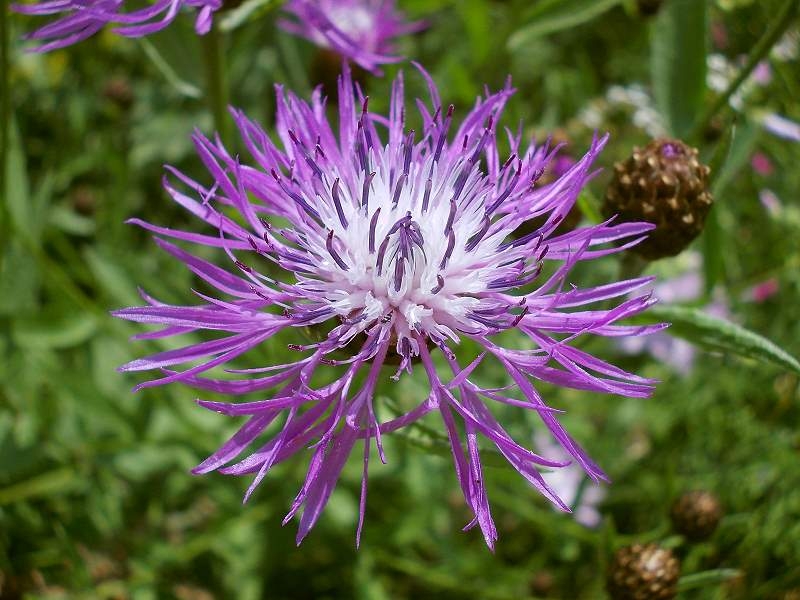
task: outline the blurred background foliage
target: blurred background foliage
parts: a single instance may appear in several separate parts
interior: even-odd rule
[[[106,32],[67,50],[41,55],[26,53],[19,36],[33,23],[10,16],[10,68],[4,74],[11,110],[0,285],[0,595],[4,598],[107,598],[204,600],[212,598],[603,598],[604,571],[614,548],[638,541],[660,541],[682,557],[682,598],[800,598],[800,408],[797,375],[791,369],[725,352],[690,351],[689,369],[602,340],[592,350],[628,368],[662,380],[652,400],[641,401],[542,387],[550,404],[567,410],[566,425],[615,482],[593,496],[600,519],[589,527],[554,511],[508,467],[487,468],[488,487],[501,538],[493,556],[477,532],[460,533],[469,518],[441,441],[421,430],[387,440],[388,465],[373,465],[362,550],[354,551],[360,466],[349,465],[320,524],[303,546],[295,548],[293,527],[279,524],[305,473],[302,460],[278,467],[244,508],[240,502],[248,481],[216,475],[193,477],[187,472],[234,432],[236,425],[195,406],[193,391],[174,386],[131,393],[136,377],[119,375],[114,368],[146,350],[127,341],[139,328],[110,318],[108,310],[138,303],[138,285],[165,302],[186,303],[195,280],[151,243],[146,232],[123,223],[132,215],[170,227],[195,227],[159,187],[165,162],[205,179],[188,137],[194,127],[211,131],[199,44],[187,19],[146,40],[132,42]],[[789,4],[782,0],[666,0],[656,16],[641,15],[636,2],[607,0],[400,0],[407,15],[429,21],[428,30],[401,41],[401,51],[429,69],[447,101],[465,111],[487,84],[496,90],[511,73],[516,92],[504,120],[512,128],[521,120],[539,140],[552,132],[579,156],[595,129],[612,133],[598,176],[582,199],[586,219],[597,213],[613,164],[660,133],[680,133],[715,165],[715,203],[708,229],[686,254],[648,266],[667,286],[688,272],[705,281],[699,293],[676,299],[695,309],[722,305],[728,318],[796,354],[800,330],[800,169],[800,144],[771,134],[762,125],[766,114],[800,120],[800,78],[797,22],[787,21],[762,58],[771,76],[748,80],[731,103],[721,102],[720,68],[740,69]],[[305,95],[320,77],[313,47],[276,29],[277,2],[258,0],[248,19],[223,18],[231,102],[268,127],[273,121],[273,84],[280,83]],[[682,490],[708,489],[719,497],[725,515],[711,539],[693,545],[670,531],[669,507]],[[406,71],[410,96],[426,94],[423,80],[405,63],[366,83],[375,112],[386,108],[389,79],[399,67]],[[408,377],[384,391],[387,405],[425,393],[421,381]],[[609,259],[575,276],[585,284],[615,278],[620,265]],[[537,424],[516,414],[515,432],[530,437]],[[284,339],[263,349],[271,361],[285,351]],[[667,354],[688,350],[667,344]]]

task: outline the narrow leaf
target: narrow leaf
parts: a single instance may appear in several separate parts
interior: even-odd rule
[[[167,81],[177,92],[186,97],[194,99],[198,99],[203,96],[203,92],[199,86],[181,77],[160,49],[148,38],[140,38],[139,41],[146,55],[161,73]]]
[[[12,334],[15,341],[21,348],[49,348],[54,349],[78,346],[88,340],[95,332],[97,328],[97,321],[93,315],[85,313],[73,313],[61,315],[38,315],[31,317],[20,318],[13,322]]]
[[[18,502],[34,497],[49,496],[64,493],[73,489],[79,485],[79,479],[72,468],[65,467],[44,473],[22,482],[0,489],[0,506]]]
[[[724,257],[728,254],[728,240],[723,234],[719,213],[727,212],[726,189],[749,159],[759,136],[759,129],[745,121],[742,125],[733,125],[715,151],[710,163],[712,180],[711,189],[715,204],[707,218],[703,235],[704,275],[706,294],[710,294],[716,284],[724,277],[725,269]]]
[[[742,571],[735,569],[721,568],[688,575],[681,577],[678,583],[678,591],[682,592],[693,589],[719,584],[742,576]]]
[[[599,207],[600,203],[596,197],[591,192],[588,188],[584,188],[579,195],[577,199],[576,204],[585,219],[594,224],[602,223],[603,218],[598,207]]]
[[[246,0],[240,5],[224,13],[220,20],[219,25],[221,31],[226,32],[232,31],[244,24],[265,14],[276,5],[272,0]]]
[[[517,50],[539,37],[577,26],[594,18],[622,3],[622,0],[541,0],[528,14],[531,22],[511,35],[507,43],[507,48],[511,51]]]
[[[17,231],[22,235],[32,239],[37,229],[32,205],[24,151],[16,123],[11,121],[9,131],[9,143],[7,161],[7,188],[6,201],[12,224]]]
[[[737,324],[711,316],[699,309],[672,305],[657,305],[648,309],[645,319],[649,322],[667,322],[671,323],[668,333],[709,349],[732,353],[782,367],[800,375],[800,362],[793,356],[768,339]]]
[[[725,159],[719,168],[717,173],[712,172],[712,192],[716,199],[721,198],[729,185],[740,172],[752,155],[760,134],[760,129],[755,125],[746,121],[736,124],[731,133],[730,145],[727,150]]]
[[[706,0],[672,0],[663,6],[654,25],[651,54],[653,85],[656,104],[666,123],[670,133],[677,137],[683,137],[689,132],[703,105],[706,86],[706,58],[708,47],[708,13]]]

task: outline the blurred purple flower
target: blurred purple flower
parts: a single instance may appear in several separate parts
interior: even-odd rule
[[[772,217],[779,217],[783,209],[782,203],[776,194],[771,190],[767,188],[762,188],[759,192],[759,200],[762,205]]]
[[[575,520],[582,525],[589,528],[595,528],[600,524],[601,515],[597,507],[605,497],[606,493],[603,487],[596,483],[590,486],[580,466],[575,463],[571,463],[565,467],[541,474],[545,481],[564,502],[571,507]],[[538,431],[534,437],[535,446],[540,453],[552,456],[559,460],[569,461],[571,457],[557,444],[553,443],[551,437]]]
[[[751,77],[754,83],[763,86],[768,85],[772,80],[772,70],[769,61],[761,61],[755,67],[750,77]]]
[[[768,113],[762,117],[762,124],[766,130],[779,137],[793,141],[800,142],[800,124],[775,113]]]
[[[222,6],[222,0],[158,0],[140,9],[124,12],[125,0],[46,0],[28,4],[12,4],[11,8],[16,12],[27,15],[44,16],[57,15],[55,19],[48,24],[26,35],[24,39],[35,40],[42,43],[32,50],[39,52],[44,52],[65,47],[89,38],[107,25],[115,25],[114,33],[127,37],[140,37],[160,31],[171,24],[183,7],[188,7],[196,10],[195,28],[198,34],[205,34],[211,29],[213,13]]]
[[[396,0],[289,0],[284,9],[298,20],[281,20],[281,26],[287,31],[306,38],[319,46],[333,50],[344,58],[375,74],[382,74],[377,65],[401,61],[401,57],[393,56],[392,38],[422,29],[426,25],[420,22],[406,23],[396,8]]]
[[[547,167],[546,174],[558,179],[565,174],[577,161],[571,156],[561,151],[556,154],[552,161]]]
[[[652,226],[644,223],[598,224],[555,236],[554,232],[593,173],[591,165],[607,138],[595,139],[587,153],[556,181],[542,188],[534,185],[554,153],[546,147],[523,147],[520,133],[502,138],[513,154],[502,161],[495,126],[512,91],[510,87],[478,99],[451,138],[454,107],[444,108],[434,83],[424,71],[432,106],[417,100],[423,126],[419,135],[406,130],[402,73],[394,80],[388,116],[372,114],[347,69],[339,82],[339,132],[332,130],[319,90],[308,104],[278,85],[276,131],[280,144],[238,110],[232,113],[255,166],[242,165],[219,142],[195,133],[194,144],[214,183],[206,187],[173,168],[168,169],[197,199],[164,182],[169,195],[210,229],[210,234],[192,233],[132,220],[156,234],[207,247],[223,250],[235,272],[230,272],[159,237],[156,242],[227,299],[196,292],[204,303],[190,306],[166,305],[144,294],[148,306],[118,310],[115,316],[164,328],[136,337],[149,340],[209,329],[223,335],[127,363],[121,371],[161,370],[163,376],[136,386],[142,388],[177,382],[227,395],[259,394],[256,400],[236,403],[200,400],[201,406],[226,415],[249,418],[236,435],[195,469],[195,473],[255,474],[246,499],[273,466],[311,447],[308,474],[284,521],[304,507],[296,540],[300,543],[317,521],[356,442],[363,442],[363,473],[357,541],[363,524],[372,439],[384,463],[382,437],[433,412],[439,413],[452,450],[458,482],[475,518],[466,528],[478,525],[491,548],[497,537],[484,485],[478,439],[482,435],[535,488],[562,510],[569,510],[537,469],[564,467],[566,462],[549,460],[518,444],[496,419],[490,405],[506,405],[534,411],[565,452],[595,481],[606,477],[570,436],[533,386],[535,380],[576,389],[635,397],[649,397],[654,381],[625,372],[569,344],[583,334],[615,337],[651,333],[663,327],[615,324],[653,304],[648,294],[608,307],[604,303],[646,286],[652,278],[641,278],[581,289],[566,279],[576,263],[615,253],[638,243]],[[395,380],[415,366],[423,370],[429,385],[428,396],[393,419],[379,419],[375,388],[387,378],[381,367],[396,365]],[[316,343],[288,345],[301,356],[294,362],[247,369],[228,369],[226,378],[211,372],[284,332],[310,330],[321,336]],[[470,377],[487,354],[497,361],[513,385],[486,389]],[[466,359],[453,353],[463,338],[483,348],[480,354]],[[520,334],[520,348],[501,347],[494,336],[512,329]],[[510,236],[523,222],[543,217],[545,224],[519,239]],[[269,428],[271,438],[243,459],[226,467]],[[601,302],[593,311],[573,309]]]

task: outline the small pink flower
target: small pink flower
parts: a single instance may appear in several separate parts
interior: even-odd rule
[[[778,280],[774,277],[766,280],[753,286],[746,291],[743,296],[745,300],[757,303],[762,303],[778,293],[780,288]]]
[[[756,173],[763,176],[768,176],[772,174],[774,170],[773,164],[767,155],[761,152],[755,152],[751,159],[751,166]]]
[[[720,50],[724,50],[728,45],[728,32],[723,22],[717,21],[711,23],[711,35],[714,47]]]

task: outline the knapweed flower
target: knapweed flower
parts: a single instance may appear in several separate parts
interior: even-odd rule
[[[425,25],[419,22],[407,23],[397,9],[395,0],[289,0],[283,9],[294,16],[297,20],[283,20],[280,24],[285,30],[305,38],[323,48],[330,49],[344,58],[375,74],[380,74],[379,65],[403,60],[393,54],[392,38],[417,31]]]
[[[27,4],[11,4],[12,10],[22,14],[40,16],[55,16],[55,20],[26,35],[25,39],[34,40],[41,43],[33,49],[38,52],[44,52],[65,47],[89,38],[107,25],[114,25],[114,33],[128,37],[140,37],[157,32],[170,25],[184,7],[196,10],[195,29],[198,34],[205,34],[211,29],[213,12],[221,8],[223,0],[158,0],[135,10],[125,12],[126,0],[46,0]]]
[[[162,370],[161,377],[138,385],[142,388],[176,382],[232,396],[255,393],[255,400],[242,402],[198,401],[204,408],[247,420],[237,434],[197,467],[194,473],[255,474],[247,498],[274,465],[307,450],[311,456],[306,478],[285,520],[300,512],[298,544],[318,520],[355,445],[363,444],[363,479],[357,540],[362,527],[372,443],[385,463],[382,437],[431,413],[440,415],[464,498],[476,517],[466,528],[478,525],[490,547],[496,538],[481,467],[481,436],[529,482],[562,510],[570,510],[540,475],[539,468],[560,468],[566,463],[547,459],[520,445],[495,417],[492,407],[507,406],[535,412],[566,453],[595,481],[606,476],[569,435],[534,386],[535,380],[588,391],[643,398],[651,393],[653,382],[619,369],[569,344],[583,334],[610,336],[640,335],[660,328],[617,324],[652,304],[647,294],[608,308],[607,301],[647,285],[649,277],[580,289],[567,278],[575,264],[617,252],[641,240],[651,224],[607,222],[553,235],[592,172],[591,164],[607,140],[595,139],[586,155],[555,181],[541,188],[535,184],[553,152],[546,147],[523,147],[520,134],[503,136],[512,154],[501,160],[495,125],[512,91],[509,87],[479,99],[453,135],[454,108],[442,105],[435,85],[425,73],[433,106],[418,101],[422,127],[406,130],[402,73],[393,83],[389,115],[372,114],[347,69],[339,81],[338,133],[329,125],[325,103],[318,89],[308,103],[277,87],[276,141],[238,110],[232,113],[255,166],[244,165],[219,142],[196,133],[193,142],[212,180],[204,185],[170,167],[169,171],[192,195],[164,183],[173,200],[206,224],[207,233],[193,233],[133,220],[158,235],[157,242],[223,297],[196,292],[202,303],[190,306],[168,305],[145,295],[148,306],[119,310],[115,316],[164,328],[138,337],[159,338],[210,330],[219,336],[125,364],[122,371]],[[378,385],[411,373],[427,381],[428,395],[390,415],[376,399]],[[231,362],[280,333],[296,339],[288,348],[299,356],[295,361],[232,368]],[[492,357],[507,375],[507,386],[482,386],[475,376],[482,360]],[[229,270],[162,238],[166,237],[218,250],[228,256]],[[511,235],[522,223],[546,215],[545,223],[522,238]],[[517,332],[518,348],[500,346],[498,333]],[[482,347],[480,355],[465,355],[464,340]],[[302,336],[310,328],[319,339],[313,342]],[[593,311],[577,308],[601,301]],[[227,365],[226,376],[211,370]]]

